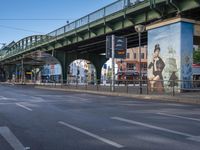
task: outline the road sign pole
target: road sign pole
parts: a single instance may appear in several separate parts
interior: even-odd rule
[[[138,35],[139,33],[139,63],[140,67],[139,68],[140,80],[139,84],[140,94],[142,94],[142,75],[141,68],[142,70],[141,59],[141,34],[139,31]]]
[[[21,84],[23,84],[24,80],[24,62],[22,57],[21,64]]]
[[[115,66],[114,59],[115,51],[114,53],[115,45],[115,37],[116,36],[112,35],[112,89],[111,87],[113,93],[115,90]]]

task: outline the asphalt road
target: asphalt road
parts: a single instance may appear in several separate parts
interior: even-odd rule
[[[125,150],[200,150],[200,105],[193,105],[173,103],[164,103],[157,101],[145,101],[128,98],[76,93],[70,92],[53,91],[37,89],[30,86],[8,85],[0,85],[0,150],[21,150],[25,149],[36,150],[118,150],[116,149]]]

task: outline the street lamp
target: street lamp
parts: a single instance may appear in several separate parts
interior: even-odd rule
[[[140,66],[139,69],[140,79],[139,86],[140,90],[140,94],[142,94],[142,86],[141,82],[142,78],[141,73],[141,33],[145,31],[145,26],[143,25],[137,25],[135,26],[135,30],[138,34],[139,38],[139,62]]]

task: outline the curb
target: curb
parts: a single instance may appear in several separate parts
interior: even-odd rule
[[[81,93],[86,93],[102,95],[109,96],[118,96],[122,97],[135,98],[145,100],[150,100],[155,101],[153,100],[164,102],[175,102],[179,103],[194,104],[200,104],[200,100],[199,97],[182,97],[172,96],[152,95],[146,95],[132,94],[122,93],[104,92],[100,91],[82,90],[73,89],[57,88],[49,87],[35,86],[35,88],[42,89],[58,91],[74,92]]]

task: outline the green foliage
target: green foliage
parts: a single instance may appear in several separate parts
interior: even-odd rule
[[[200,47],[199,49],[194,51],[193,56],[194,63],[200,63]]]

